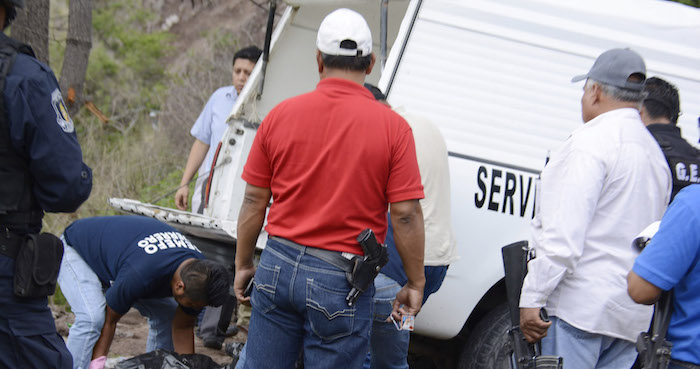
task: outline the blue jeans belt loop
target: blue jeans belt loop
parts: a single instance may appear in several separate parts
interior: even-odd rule
[[[355,265],[354,261],[346,257],[340,252],[305,246],[283,238],[275,236],[270,236],[271,239],[284,245],[298,250],[322,260],[348,273],[352,273]]]

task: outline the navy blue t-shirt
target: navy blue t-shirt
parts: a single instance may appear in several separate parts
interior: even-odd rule
[[[180,264],[188,258],[204,259],[202,252],[180,233],[170,226],[155,219],[141,216],[108,216],[81,219],[72,223],[64,232],[66,243],[75,249],[95,273],[104,285],[109,287],[105,295],[107,305],[118,314],[124,315],[137,300],[144,298],[156,298],[172,296],[170,283],[174,273]]]

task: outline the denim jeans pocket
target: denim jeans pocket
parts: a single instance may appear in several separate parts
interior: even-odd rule
[[[276,307],[275,302],[275,295],[280,272],[280,266],[269,266],[261,262],[258,266],[254,278],[254,291],[251,295],[251,305],[264,313],[267,313]]]
[[[349,307],[345,299],[349,291],[349,288],[341,289],[326,286],[313,279],[307,279],[306,292],[306,304],[308,317],[312,331],[324,341],[329,341],[348,336],[353,332],[355,316],[355,307]]]
[[[393,307],[393,299],[378,299],[374,298],[374,322],[385,323],[391,314]]]

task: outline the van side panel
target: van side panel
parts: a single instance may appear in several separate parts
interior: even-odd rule
[[[416,321],[416,332],[436,338],[450,338],[457,334],[482,296],[503,276],[500,247],[529,237],[529,223],[534,211],[537,177],[549,152],[555,150],[581,123],[580,101],[583,83],[570,83],[572,76],[586,73],[601,51],[617,47],[630,47],[646,58],[649,76],[660,75],[678,86],[681,95],[683,115],[679,123],[687,140],[697,144],[700,99],[700,10],[666,2],[645,0],[591,1],[584,4],[549,0],[529,1],[514,0],[490,1],[422,0],[416,20],[406,18],[379,84],[388,94],[388,102],[427,117],[437,124],[446,139],[450,157],[453,223],[461,259],[450,267],[442,289],[430,298]]]

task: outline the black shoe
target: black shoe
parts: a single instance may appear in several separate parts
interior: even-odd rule
[[[203,340],[203,345],[208,348],[217,349],[217,350],[222,348],[222,343],[223,345],[224,338],[215,337],[213,338],[208,338]]]

